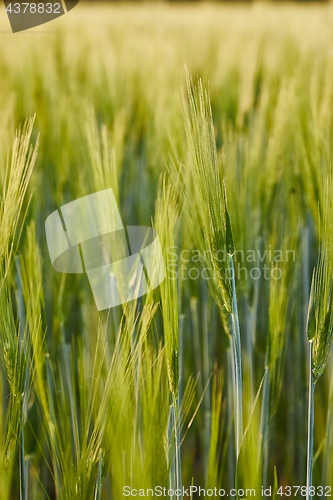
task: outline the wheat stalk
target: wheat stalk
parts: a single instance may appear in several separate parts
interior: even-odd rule
[[[185,68],[187,88],[187,92],[183,92],[183,103],[187,135],[191,146],[191,158],[194,165],[194,183],[198,188],[200,195],[200,209],[202,213],[201,220],[205,246],[209,251],[210,265],[218,293],[220,305],[229,312],[232,326],[231,345],[233,354],[235,381],[234,387],[235,409],[235,435],[236,453],[239,454],[241,441],[243,433],[243,412],[241,342],[238,313],[235,274],[233,259],[234,246],[230,220],[227,205],[225,187],[220,175],[210,99],[208,93],[203,90],[202,81],[198,80],[197,88],[195,87],[187,69]],[[222,267],[217,255],[222,250],[229,256],[222,261]],[[226,322],[224,313],[221,313],[222,321]]]

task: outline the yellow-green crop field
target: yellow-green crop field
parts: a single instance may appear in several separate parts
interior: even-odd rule
[[[329,498],[333,493],[333,362],[330,356],[333,328],[333,4],[300,5],[271,3],[170,5],[162,3],[120,4],[80,2],[70,13],[40,27],[12,34],[3,4],[0,13],[0,500],[120,500],[124,498],[275,498]],[[85,257],[87,245],[74,243],[64,215],[75,201],[111,189],[124,226],[152,226],[162,252],[163,282],[141,296],[135,293],[113,307],[98,307]],[[60,232],[51,233],[52,244],[75,250],[85,272],[68,272],[68,268],[55,265],[44,223],[52,213],[58,213]],[[141,276],[122,274],[115,247],[106,248],[106,279],[120,287],[149,276],[143,250],[138,251]],[[100,217],[114,228],[111,212],[106,209]],[[129,241],[126,229],[120,229],[124,242]],[[88,215],[81,224],[91,229]],[[88,240],[93,254],[95,241]]]

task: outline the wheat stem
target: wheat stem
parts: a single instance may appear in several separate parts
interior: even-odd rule
[[[181,457],[180,456],[180,439],[179,416],[179,404],[178,397],[173,395],[172,398],[173,401],[170,407],[169,413],[168,432],[169,440],[169,444],[171,448],[171,453],[169,475],[169,485],[170,489],[174,491],[183,489],[182,488]],[[176,498],[176,496],[170,496],[170,498]]]
[[[308,431],[307,454],[307,473],[306,478],[307,494],[306,499],[308,500],[314,496],[310,492],[310,488],[313,482],[313,452],[314,430],[314,399],[315,383],[312,368],[313,363],[312,348],[313,344],[311,342],[309,352],[310,352],[309,359],[309,390],[308,413]]]
[[[26,476],[25,457],[25,434],[24,425],[22,426],[21,435],[21,447],[19,461],[20,484],[20,500],[27,500],[27,492],[26,488],[27,480]]]
[[[182,486],[182,476],[181,467],[180,444],[180,439],[179,416],[179,397],[178,397],[174,399],[175,411],[175,425],[174,429],[175,437],[175,450],[176,472],[176,489],[181,492]]]
[[[235,273],[233,259],[231,255],[229,255],[229,260],[232,277],[232,311],[231,315],[232,323],[232,338],[235,374],[235,421],[236,453],[238,458],[243,433],[243,422],[242,399],[242,372],[241,349],[240,329],[239,324],[236,289],[235,278]]]
[[[102,453],[99,458],[98,465],[97,478],[96,483],[94,500],[99,500],[101,499],[102,489],[103,480],[102,479],[102,464],[103,460]]]

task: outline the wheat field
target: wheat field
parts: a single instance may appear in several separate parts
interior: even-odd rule
[[[330,355],[333,331],[333,8],[331,4],[302,5],[269,3],[170,5],[162,3],[118,4],[81,2],[70,14],[32,30],[11,35],[4,5],[0,7],[0,389],[0,500],[119,500],[124,497],[211,498],[325,498],[333,494],[333,361]],[[166,272],[163,284],[143,296],[107,310],[98,311],[86,274],[69,274],[53,270],[45,234],[45,221],[52,212],[77,199],[111,187],[125,226],[153,226],[159,236]]]

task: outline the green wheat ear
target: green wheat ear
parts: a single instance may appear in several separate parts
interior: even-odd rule
[[[322,221],[320,225],[320,243],[318,264],[313,273],[308,313],[307,328],[307,334],[309,342],[312,342],[312,367],[314,383],[320,378],[326,366],[330,352],[330,347],[333,340],[333,298],[332,298],[333,286],[333,188],[332,172],[328,178],[326,184],[324,206]]]
[[[170,390],[176,400],[178,397],[179,373],[179,361],[178,357],[179,351],[178,328],[178,299],[177,284],[175,280],[165,279],[161,285],[161,304],[166,346],[166,353],[167,367]],[[162,176],[160,182],[158,196],[156,204],[155,221],[165,259],[168,249],[175,245],[175,235],[176,227],[179,215],[179,208],[176,193],[172,185],[167,180],[165,176]]]
[[[226,250],[231,256],[234,251],[233,239],[227,206],[225,189],[220,175],[218,161],[213,121],[209,95],[203,88],[200,78],[196,87],[194,84],[186,66],[185,70],[187,93],[183,92],[183,101],[186,129],[192,152],[192,159],[194,166],[195,180],[200,192],[203,232],[206,248],[210,250],[210,263],[216,282],[217,288],[225,308],[231,313],[233,297],[232,286],[230,278],[232,272],[230,260],[226,259],[222,262],[217,259],[219,250]]]
[[[2,263],[5,259],[9,268],[16,250],[18,237],[21,233],[22,229],[22,214],[24,201],[34,166],[37,158],[39,140],[38,138],[34,147],[30,143],[35,117],[25,120],[23,127],[20,126],[15,136],[10,156],[7,161],[4,184],[0,196],[0,259]]]

